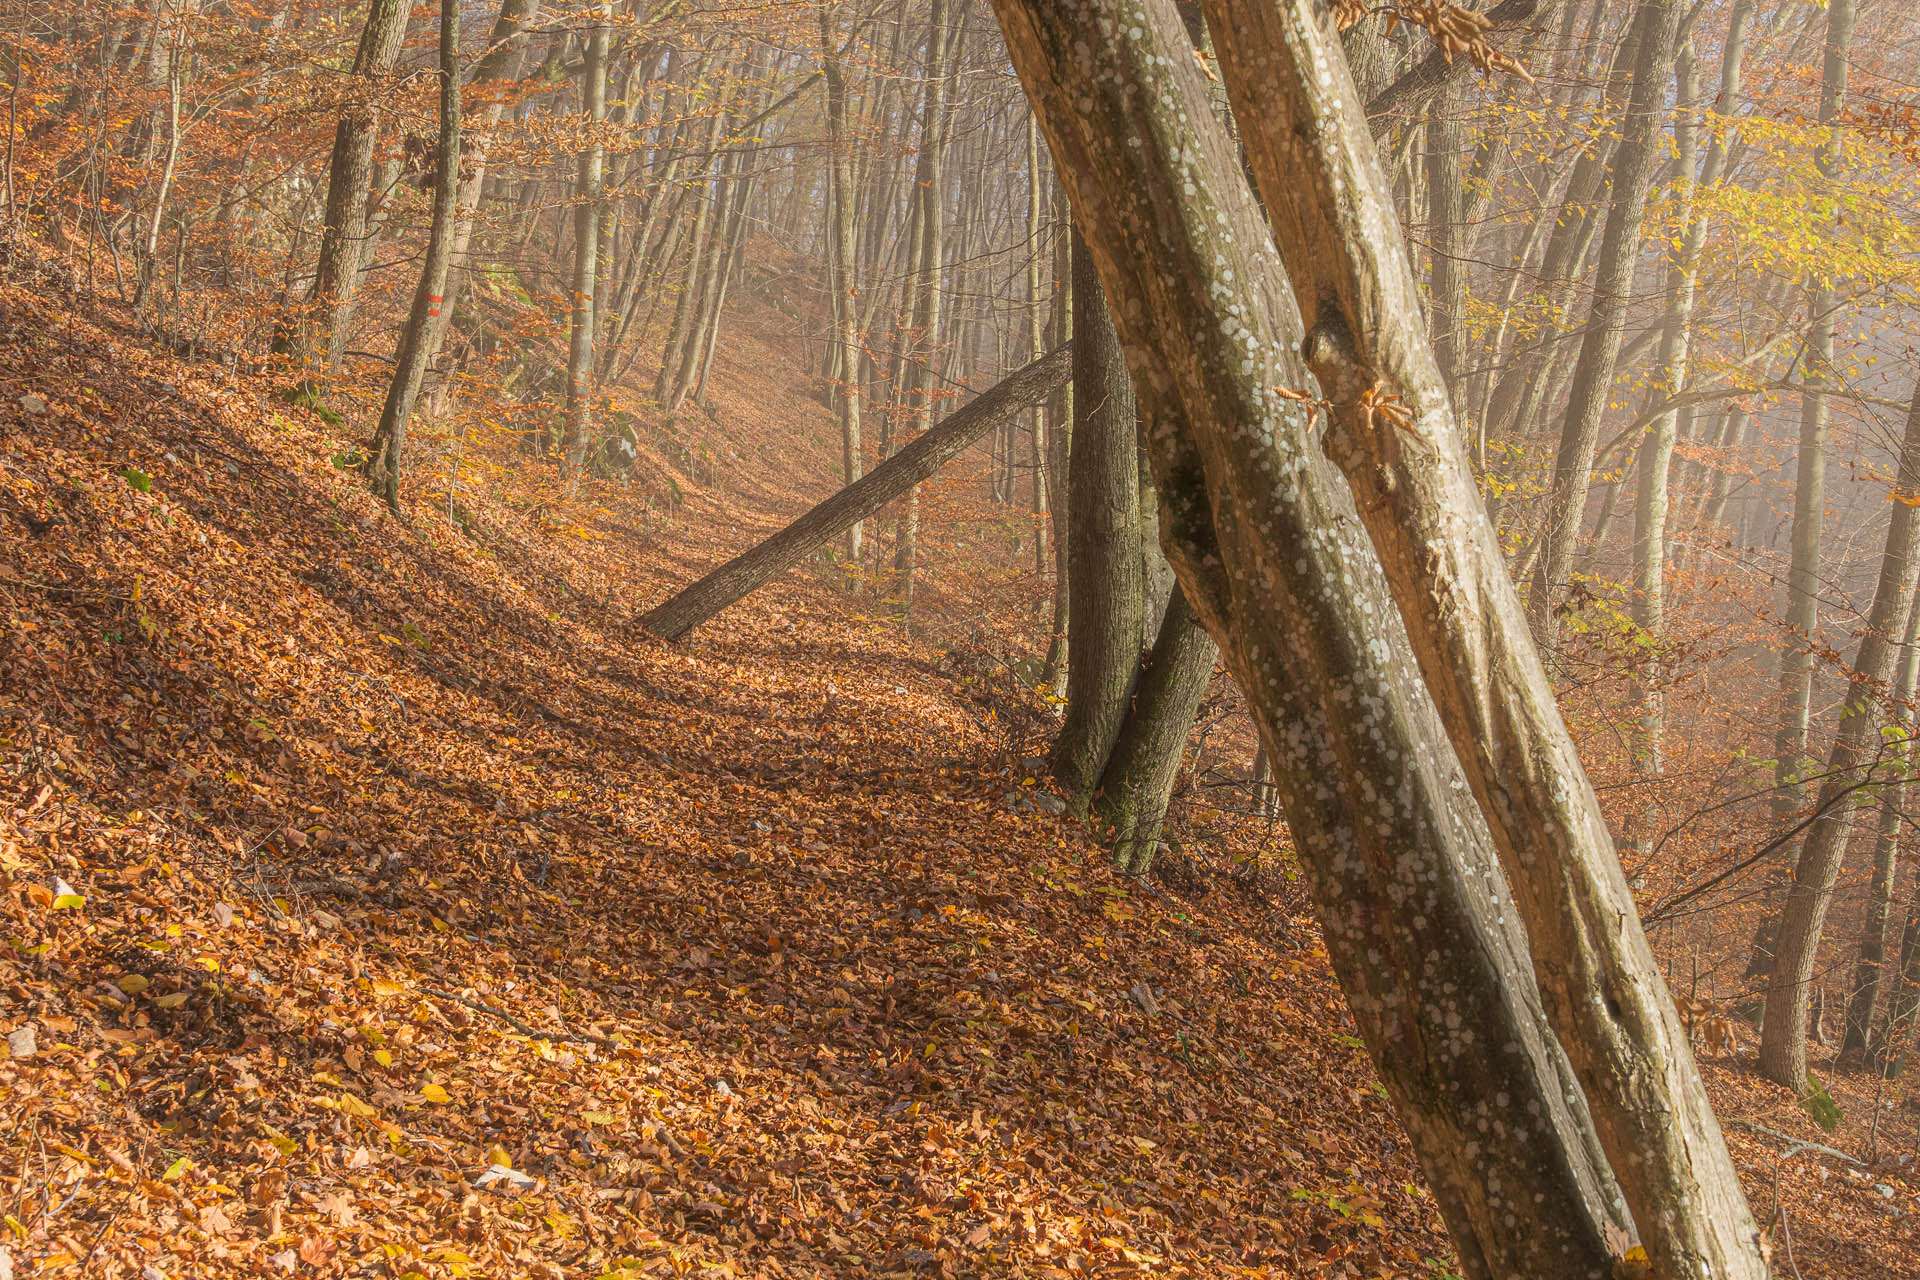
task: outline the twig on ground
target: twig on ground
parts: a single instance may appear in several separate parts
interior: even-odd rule
[[[1791,1231],[1780,1192],[1781,1176],[1788,1161],[1799,1155],[1811,1153],[1836,1159],[1861,1168],[1867,1167],[1864,1162],[1836,1148],[1796,1137],[1750,1121],[1731,1119],[1724,1122],[1725,1127],[1737,1127],[1790,1145],[1775,1158],[1772,1177],[1773,1207],[1763,1232],[1770,1236],[1777,1224],[1789,1267],[1796,1278],[1801,1276],[1794,1256]]]
[[[612,1046],[616,1043],[609,1038],[595,1033],[565,1031],[555,1032],[539,1030],[511,1014],[487,1004],[444,991],[421,987],[422,994],[452,1001],[471,1009],[500,1019],[530,1037],[551,1040],[568,1041]]]

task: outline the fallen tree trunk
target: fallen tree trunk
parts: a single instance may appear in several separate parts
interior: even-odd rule
[[[892,456],[874,470],[816,506],[776,534],[724,564],[642,616],[640,626],[665,640],[678,641],[694,628],[752,592],[930,476],[980,438],[1032,408],[1066,384],[1071,366],[1070,342],[1006,377]]]

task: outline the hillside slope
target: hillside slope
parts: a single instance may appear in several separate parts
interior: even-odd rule
[[[407,1276],[1162,1274],[1448,1276],[1446,1240],[1287,878],[1218,881],[1202,901],[1113,884],[1083,833],[1031,802],[1039,783],[1021,767],[1045,717],[985,659],[916,646],[803,570],[673,649],[631,631],[639,608],[832,487],[824,412],[788,392],[802,376],[776,344],[742,337],[724,365],[710,447],[732,450],[725,489],[688,480],[673,513],[645,486],[598,484],[572,505],[501,470],[454,521],[427,497],[396,523],[335,463],[340,433],[252,380],[151,350],[114,308],[74,312],[0,289],[0,999],[0,1205],[10,1212],[0,1275]],[[1803,1157],[1783,1174],[1802,1275],[1916,1275],[1915,1179],[1898,1169],[1826,1179]],[[1816,1135],[1772,1094],[1715,1068],[1730,1107]],[[1764,1214],[1779,1143],[1741,1130],[1733,1136]]]

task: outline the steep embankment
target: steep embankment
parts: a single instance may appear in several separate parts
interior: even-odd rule
[[[938,658],[801,572],[678,650],[630,634],[636,609],[830,486],[824,416],[786,391],[799,374],[773,345],[738,340],[707,447],[734,450],[725,491],[686,480],[677,517],[632,487],[598,487],[574,504],[502,467],[461,493],[466,532],[424,503],[400,526],[332,462],[337,434],[252,381],[151,351],[112,309],[69,314],[18,291],[0,291],[0,1025],[0,1194],[15,1274],[223,1275],[1074,1274],[1448,1275],[1444,1238],[1285,878],[1187,900],[1115,888],[1080,832],[1032,806],[1020,758],[1033,709],[985,664]],[[1907,1181],[1893,1203],[1864,1186],[1820,1197],[1849,1215],[1794,1222],[1804,1274],[1894,1275],[1914,1254]],[[1795,1162],[1790,1191],[1815,1191],[1810,1162]]]

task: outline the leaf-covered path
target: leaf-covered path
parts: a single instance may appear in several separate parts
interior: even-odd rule
[[[1448,1276],[1447,1245],[1284,870],[1185,897],[1116,886],[1081,831],[1034,803],[1032,705],[979,654],[913,645],[808,572],[767,590],[676,649],[635,634],[633,614],[826,488],[828,471],[792,423],[821,412],[774,381],[796,374],[771,347],[726,369],[719,416],[741,462],[731,492],[695,487],[671,521],[619,486],[570,507],[502,475],[466,494],[456,522],[426,504],[397,526],[330,457],[342,447],[327,424],[215,364],[188,364],[142,345],[119,312],[69,313],[12,290],[0,294],[0,1020],[10,1051],[0,1055],[0,1276],[1088,1275]],[[1803,1275],[1912,1275],[1916,1181],[1906,1168],[1829,1181],[1803,1158],[1785,1176]],[[1812,1134],[1743,1076],[1714,1072],[1736,1109]],[[1764,1215],[1776,1143],[1732,1135]]]

